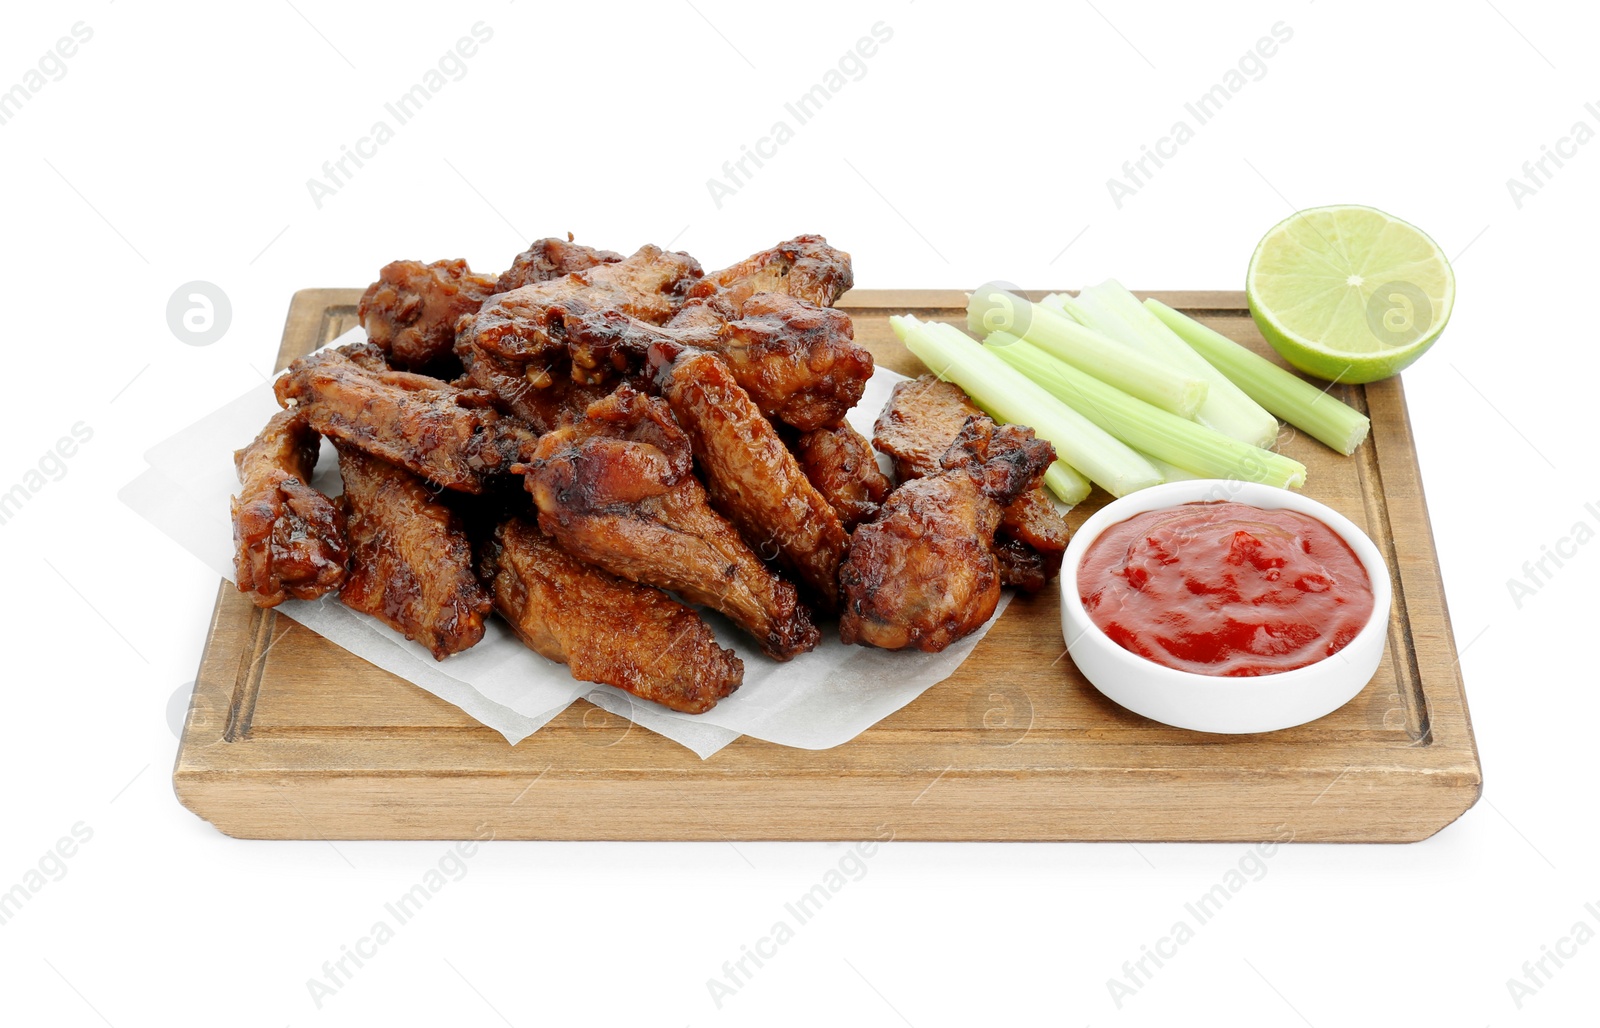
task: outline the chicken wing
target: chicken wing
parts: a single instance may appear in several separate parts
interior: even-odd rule
[[[570,373],[559,367],[552,369],[531,365],[519,365],[493,357],[469,346],[457,348],[466,369],[466,383],[490,394],[497,409],[524,421],[536,431],[542,433],[581,418],[588,405],[607,394],[616,384],[609,382],[591,384],[574,380]]]
[[[614,310],[570,309],[561,323],[572,351],[605,355],[612,369],[631,371],[654,345],[672,351],[688,347],[716,353],[766,416],[805,431],[839,423],[860,398],[875,368],[869,351],[855,343],[849,316],[780,294],[760,294],[744,305],[745,317],[733,318],[731,308],[717,299],[689,302],[665,325],[655,325]],[[543,365],[527,365],[530,380],[542,385],[551,377]]]
[[[273,607],[290,597],[310,601],[338,588],[344,582],[347,556],[342,513],[332,501],[308,485],[321,441],[301,413],[294,411],[276,412],[254,441],[234,455],[241,486],[240,495],[231,499],[237,587],[259,607]]]
[[[717,353],[766,415],[805,432],[839,423],[860,399],[875,368],[870,352],[853,341],[853,323],[845,313],[779,293],[760,293],[743,302],[740,318],[723,323],[715,333],[704,331],[711,321],[703,312],[709,305],[690,304],[668,326],[675,329],[693,321],[701,326],[701,339],[691,344]]]
[[[572,273],[587,270],[601,264],[616,263],[623,260],[622,255],[613,251],[596,249],[573,242],[570,233],[566,240],[552,237],[536,241],[514,259],[512,266],[499,276],[494,292],[506,292],[523,286],[559,278]]]
[[[426,264],[410,260],[394,261],[380,270],[379,278],[369,286],[359,302],[358,315],[370,341],[382,349],[396,366],[409,369],[428,368],[451,356],[457,323],[463,315],[474,314],[496,290],[495,280],[473,274],[466,261],[457,259]]]
[[[625,580],[570,556],[528,521],[514,519],[499,526],[480,563],[481,576],[490,584],[496,608],[531,649],[551,660],[568,665],[575,678],[612,685],[675,710],[698,714],[710,709],[742,684],[743,664],[733,651],[720,647],[710,626],[694,611],[658,590]]]
[[[959,387],[928,374],[897,385],[875,426],[873,446],[891,457],[897,480],[903,482],[940,472],[942,456],[970,416],[982,414]],[[1038,552],[1038,561],[1027,559],[1017,546],[1002,546],[1002,583],[1037,592],[1059,571],[1070,533],[1066,523],[1040,487],[1024,491],[1004,512],[998,532],[1003,540],[1014,540]]]
[[[793,444],[792,450],[805,476],[833,508],[847,530],[874,517],[893,486],[882,473],[870,443],[848,423],[842,422],[837,425],[802,433]]]
[[[802,235],[755,254],[727,268],[708,274],[690,289],[691,297],[720,296],[728,302],[736,314],[740,313],[746,301],[757,293],[782,293],[824,307],[830,307],[854,284],[850,254],[831,247],[821,235]]]
[[[339,598],[350,608],[373,616],[428,648],[437,660],[466,649],[480,641],[491,602],[474,574],[471,547],[458,517],[436,497],[427,484],[405,470],[348,446],[338,447],[350,552],[350,569]]]
[[[602,371],[612,356],[592,333],[586,346],[568,345],[567,319],[591,312],[613,312],[651,324],[663,324],[680,308],[689,286],[703,274],[695,258],[648,245],[618,263],[605,263],[555,279],[530,284],[493,296],[463,331],[467,342],[489,355],[515,363],[548,366],[563,355],[572,358],[575,377]]]
[[[570,554],[631,581],[679,593],[684,599],[717,609],[750,633],[769,656],[782,661],[814,648],[820,636],[792,585],[777,578],[740,538],[736,530],[709,506],[705,491],[691,473],[692,457],[688,440],[665,403],[625,386],[590,407],[581,421],[542,436],[533,460],[519,468],[539,510],[539,525]]]
[[[662,393],[689,439],[713,507],[730,521],[754,550],[790,570],[824,610],[837,609],[838,569],[849,541],[835,510],[813,486],[774,429],[718,356],[704,351],[685,350],[661,367],[658,378]]]
[[[914,647],[936,653],[983,625],[995,611],[1001,586],[999,566],[991,544],[1005,505],[1036,484],[1054,458],[1054,448],[1019,426],[998,427],[982,414],[970,418],[943,457],[941,472],[902,484],[887,499],[878,518],[857,528],[840,576],[845,608],[839,627],[843,641],[892,649]]]
[[[404,372],[374,372],[334,349],[296,360],[274,386],[279,403],[301,412],[313,429],[329,437],[406,468],[443,487],[471,493],[482,492],[488,480],[530,454],[537,436],[526,426],[489,408],[487,394],[473,390],[462,390],[430,377]]]

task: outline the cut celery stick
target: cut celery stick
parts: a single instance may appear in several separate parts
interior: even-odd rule
[[[1306,468],[1299,463],[1280,454],[1253,446],[1140,401],[1058,360],[1029,343],[1000,332],[992,334],[986,348],[1067,405],[1138,450],[1203,477],[1240,480],[1282,487],[1303,486]]]
[[[1161,482],[1161,475],[1131,449],[1078,412],[1065,405],[960,330],[941,323],[924,323],[907,314],[890,318],[894,333],[938,376],[962,387],[978,406],[1000,421],[1032,427],[1037,437],[1048,440],[1056,449],[1057,457],[1113,495],[1120,496]]]
[[[1348,457],[1369,434],[1370,419],[1321,389],[1256,353],[1154,299],[1146,299],[1145,306],[1185,342],[1268,411]]]
[[[1049,490],[1064,504],[1070,508],[1083,501],[1090,493],[1092,486],[1088,479],[1064,462],[1057,460],[1046,470],[1044,481]]]
[[[1142,456],[1161,472],[1166,483],[1199,479],[1201,476],[1154,457],[1146,453],[1141,453]]]
[[[968,329],[980,336],[999,329],[1019,336],[1073,366],[1147,402],[1187,418],[1192,418],[1207,395],[1208,384],[1202,379],[1181,373],[1081,324],[1061,312],[1035,304],[1009,291],[986,287],[969,295]]]
[[[1254,446],[1265,447],[1273,444],[1279,431],[1276,419],[1194,351],[1114,279],[1096,286],[1087,287],[1066,306],[1075,318],[1085,319],[1085,324],[1142,351],[1146,355],[1208,382],[1209,391],[1194,420]]]

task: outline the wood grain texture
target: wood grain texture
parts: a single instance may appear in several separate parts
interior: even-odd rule
[[[1018,598],[955,675],[847,744],[827,751],[798,751],[743,737],[708,760],[581,700],[516,748],[451,705],[345,652],[284,616],[257,610],[225,582],[221,585],[174,773],[175,790],[183,804],[230,835],[253,838],[467,838],[492,830],[498,839],[840,839],[878,837],[887,826],[899,840],[1261,840],[1404,842],[1430,837],[1477,801],[1481,776],[1400,381],[1332,390],[1373,418],[1372,438],[1350,459],[1286,428],[1279,449],[1308,465],[1307,492],[1363,526],[1384,551],[1396,586],[1388,649],[1378,675],[1351,704],[1307,726],[1261,736],[1222,737],[1171,729],[1120,709],[1086,684],[1065,655],[1056,593]],[[892,336],[886,317],[904,311],[960,324],[965,295],[949,290],[854,291],[840,301],[881,366],[914,375],[920,365]],[[278,367],[354,326],[358,290],[319,289],[297,293],[287,318]],[[1151,294],[1270,356],[1246,311],[1243,293],[1167,292]],[[1074,528],[1106,500],[1098,492],[1069,515]]]

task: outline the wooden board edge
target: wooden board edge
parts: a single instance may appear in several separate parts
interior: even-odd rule
[[[1411,843],[1433,837],[1472,807],[1482,789],[1467,777],[1445,774],[1409,775],[1365,771],[1349,774],[1319,795],[1313,783],[1285,778],[1229,793],[1221,780],[1197,779],[1146,792],[1156,802],[1117,802],[1132,793],[1125,773],[1065,776],[1023,793],[1014,782],[949,776],[930,791],[924,778],[896,776],[861,782],[848,796],[783,782],[770,809],[781,813],[753,821],[743,799],[747,782],[710,783],[689,793],[669,783],[562,782],[560,790],[541,794],[526,775],[461,775],[445,779],[308,774],[204,774],[186,780],[185,805],[229,836],[254,839],[458,839],[479,836],[487,825],[498,839],[533,841],[822,841],[873,837],[879,825],[890,825],[903,841],[1250,842],[1289,835],[1294,842]]]

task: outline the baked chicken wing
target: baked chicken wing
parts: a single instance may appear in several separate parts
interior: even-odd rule
[[[686,713],[704,713],[741,684],[744,666],[735,653],[718,645],[713,631],[697,613],[659,590],[625,580],[568,555],[531,523],[517,518],[499,526],[479,565],[483,579],[490,584],[496,608],[530,648],[551,660],[568,665],[575,678],[616,686],[640,697]]]
[[[632,581],[677,593],[685,599],[720,611],[753,636],[766,654],[782,661],[815,647],[820,636],[792,585],[777,578],[746,545],[732,525],[709,506],[705,491],[691,473],[693,460],[689,442],[665,403],[625,386],[589,407],[584,419],[541,436],[533,461],[518,467],[539,510],[539,526],[570,554]]]
[[[728,302],[736,314],[741,313],[746,300],[759,293],[785,294],[821,307],[830,307],[854,285],[850,255],[829,245],[821,235],[802,235],[755,254],[727,268],[706,275],[689,289],[691,297],[719,296]]]
[[[872,518],[892,489],[892,483],[882,474],[870,443],[847,422],[802,433],[793,443],[793,451],[801,468],[812,484],[834,509],[846,529]]]
[[[464,343],[505,361],[548,367],[563,357],[571,357],[574,377],[603,375],[612,355],[601,334],[591,332],[583,345],[569,345],[567,320],[595,312],[613,312],[650,324],[663,324],[680,308],[690,284],[702,275],[701,267],[691,256],[648,245],[618,263],[604,263],[558,278],[530,284],[493,296],[462,331]]]
[[[790,570],[807,588],[808,594],[825,610],[837,608],[838,570],[849,539],[835,511],[810,482],[778,434],[716,354],[687,349],[663,365],[658,375],[661,391],[689,439],[713,507],[727,518],[756,552]]]
[[[373,371],[335,349],[296,360],[274,386],[279,403],[298,411],[317,432],[405,468],[441,486],[471,493],[482,493],[488,480],[529,454],[537,436],[526,426],[490,408],[487,393],[457,388],[439,380],[411,373]]]
[[[553,280],[575,272],[584,271],[601,264],[616,263],[623,260],[622,255],[611,250],[599,250],[573,242],[570,233],[566,240],[552,237],[536,241],[514,259],[512,266],[499,276],[494,292],[506,292],[526,285]]]
[[[429,649],[437,660],[477,644],[484,634],[484,618],[493,606],[474,574],[471,547],[459,517],[437,498],[433,490],[410,472],[348,446],[339,446],[339,460],[350,550],[350,569],[339,598],[350,608],[374,616]]]
[[[273,607],[290,597],[309,601],[339,588],[345,578],[347,558],[343,517],[334,502],[308,485],[321,441],[299,411],[276,412],[254,441],[234,455],[242,489],[231,503],[235,549],[236,585],[259,607]]]
[[[1054,457],[1053,447],[1019,426],[998,427],[981,414],[970,418],[941,460],[941,472],[904,483],[889,496],[876,520],[857,527],[840,575],[844,606],[840,627],[842,641],[893,649],[915,648],[936,653],[985,624],[996,608],[1001,587],[1000,568],[992,547],[1003,506],[1039,482]]]
[[[929,375],[898,384],[875,426],[873,445],[890,457],[898,482],[940,473],[942,457],[970,416],[982,414],[959,387]],[[999,530],[1000,539],[1010,544],[1000,547],[1003,583],[1038,592],[1059,570],[1070,534],[1066,523],[1040,486],[1026,490],[1004,510]]]
[[[457,322],[463,315],[474,314],[497,289],[494,279],[473,274],[466,261],[457,259],[424,264],[413,260],[394,261],[380,270],[379,278],[369,286],[359,302],[358,315],[370,341],[388,354],[394,365],[409,369],[427,368],[451,356]]]

